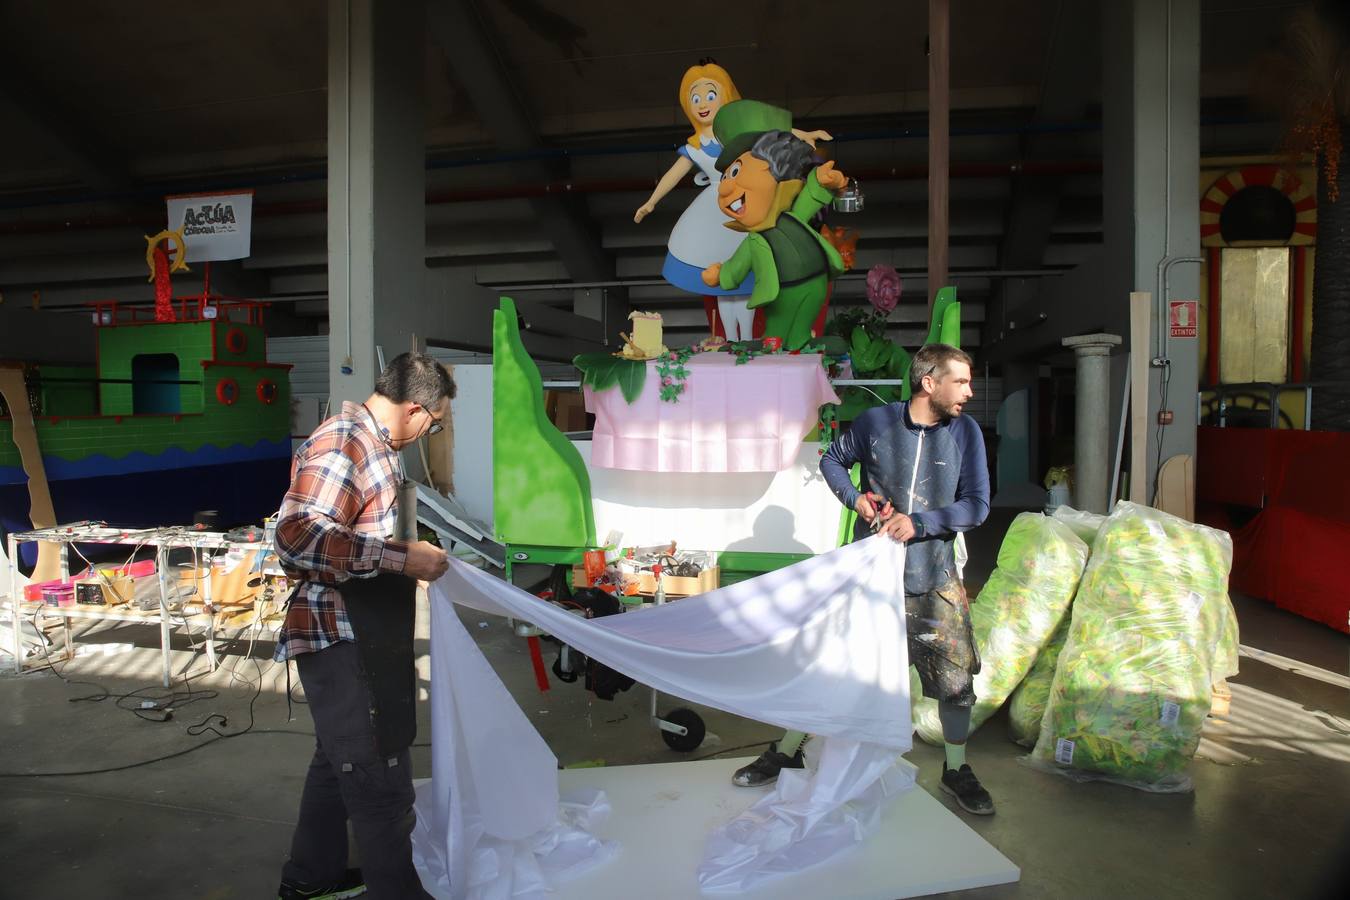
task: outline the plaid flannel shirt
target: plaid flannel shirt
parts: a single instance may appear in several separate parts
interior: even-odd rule
[[[382,572],[403,572],[408,549],[407,543],[391,539],[396,525],[398,486],[402,477],[397,453],[384,443],[372,415],[361,404],[344,403],[340,414],[324,421],[297,451],[293,460],[291,484],[281,506],[273,543],[283,568],[291,579],[301,582],[286,615],[274,656],[278,662],[355,638],[337,585],[349,578],[372,577]]]

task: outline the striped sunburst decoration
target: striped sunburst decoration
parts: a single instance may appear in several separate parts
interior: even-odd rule
[[[1316,199],[1310,185],[1279,165],[1251,165],[1230,171],[1217,179],[1205,194],[1200,203],[1200,226],[1202,246],[1222,247],[1227,245],[1220,231],[1220,215],[1227,201],[1244,187],[1257,185],[1272,187],[1283,192],[1293,205],[1296,213],[1294,231],[1286,244],[1293,246],[1314,244],[1317,224],[1316,211]]]

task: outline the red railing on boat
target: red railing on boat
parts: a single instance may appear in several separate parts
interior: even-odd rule
[[[215,321],[262,326],[264,322],[264,309],[271,304],[263,301],[227,298],[211,292],[174,298],[176,322],[206,322]],[[93,308],[93,320],[96,327],[111,327],[158,324],[153,306],[127,305],[115,300],[102,300],[85,304]]]

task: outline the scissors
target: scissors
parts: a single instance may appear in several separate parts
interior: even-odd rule
[[[877,532],[894,513],[894,506],[891,501],[880,494],[870,491],[863,494],[871,503],[876,513],[869,525],[873,533]],[[884,511],[889,508],[890,514]]]

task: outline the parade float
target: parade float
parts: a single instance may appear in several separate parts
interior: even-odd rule
[[[88,319],[71,327],[71,342],[86,340],[91,327],[95,360],[93,366],[51,365],[35,360],[0,361],[4,376],[0,422],[0,531],[13,532],[91,519],[126,526],[192,524],[196,513],[212,509],[223,526],[259,521],[276,508],[286,487],[291,449],[289,365],[268,362],[264,326],[265,303],[227,298],[210,290],[208,261],[200,293],[174,297],[170,273],[187,269],[183,229],[147,237],[146,256],[155,290],[154,309],[110,299],[90,304]],[[25,569],[35,563],[36,547],[28,544],[20,554]]]

